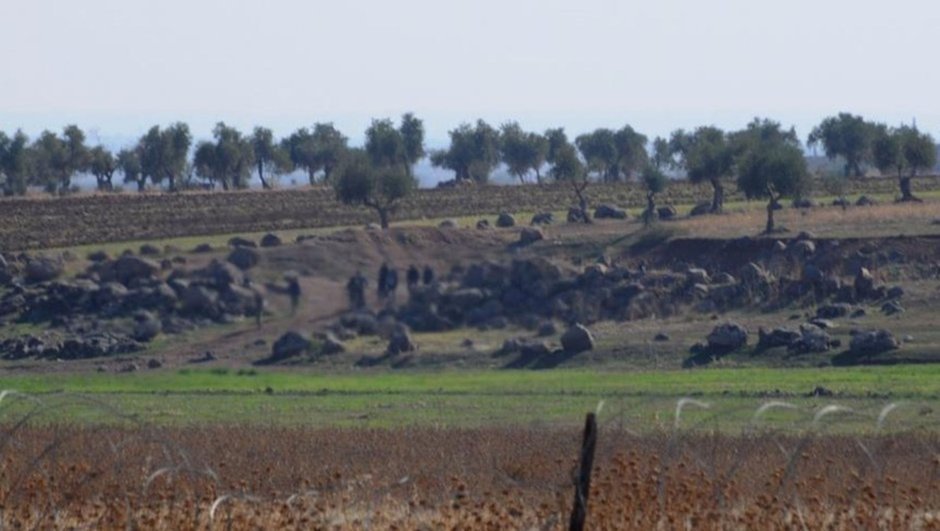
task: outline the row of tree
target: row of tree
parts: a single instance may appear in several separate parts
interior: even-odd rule
[[[46,130],[32,142],[21,130],[10,137],[0,131],[0,187],[5,195],[20,195],[30,186],[41,186],[53,194],[69,191],[75,174],[93,174],[101,191],[114,190],[113,177],[118,173],[142,191],[149,185],[175,190],[198,183],[207,188],[237,189],[246,187],[255,173],[265,188],[273,188],[278,176],[302,170],[311,182],[333,185],[340,199],[376,208],[384,226],[397,201],[415,187],[413,166],[428,154],[434,166],[453,170],[455,183],[484,183],[501,163],[522,183],[547,179],[570,183],[586,220],[585,188],[593,181],[616,182],[639,178],[648,191],[648,211],[652,215],[655,195],[667,185],[666,173],[684,173],[692,183],[709,183],[712,188],[711,212],[721,212],[724,201],[723,183],[734,176],[747,197],[768,198],[772,207],[783,196],[804,194],[809,181],[803,149],[794,129],[783,130],[777,122],[755,119],[744,130],[727,132],[710,126],[675,131],[667,138],[650,139],[627,125],[617,130],[601,128],[569,140],[563,128],[550,129],[542,133],[526,131],[513,121],[496,128],[481,120],[452,129],[448,149],[425,152],[423,122],[408,112],[397,125],[390,119],[374,120],[365,133],[363,148],[350,147],[348,139],[330,123],[318,123],[277,141],[271,130],[257,126],[249,136],[221,122],[213,129],[213,140],[194,143],[186,123],[152,127],[132,146],[113,154],[103,146],[88,147],[83,130],[71,124],[58,135]],[[911,126],[890,127],[844,113],[824,119],[808,136],[808,146],[822,145],[828,158],[844,160],[844,175],[862,175],[866,166],[898,177],[902,201],[914,200],[910,178],[935,166],[937,153],[933,138]],[[772,229],[772,209],[768,210],[768,229]]]

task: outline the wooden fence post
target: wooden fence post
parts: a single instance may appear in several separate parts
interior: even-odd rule
[[[575,496],[569,526],[569,531],[583,531],[586,520],[592,470],[597,439],[597,428],[596,417],[594,413],[588,413],[586,419],[581,450],[579,471],[575,487]]]

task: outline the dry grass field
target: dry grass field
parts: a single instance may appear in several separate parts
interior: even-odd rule
[[[122,430],[81,427],[23,428],[4,433],[0,511],[5,528],[176,529],[565,529],[574,493],[572,478],[577,460],[579,436],[575,430],[529,429],[453,429],[347,430],[304,428],[243,428],[233,426],[161,430]],[[940,443],[935,434],[914,433],[886,436],[783,435],[763,432],[733,436],[679,431],[639,435],[610,426],[601,426],[587,522],[590,529],[937,529],[940,524]]]

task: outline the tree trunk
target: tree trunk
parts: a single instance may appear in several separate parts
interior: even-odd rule
[[[263,167],[263,162],[260,160],[257,164],[258,173],[263,189],[271,189],[270,185],[266,180],[264,176]]]
[[[911,189],[911,180],[913,175],[909,176],[904,176],[899,178],[900,189],[902,194],[900,201],[905,202],[916,202],[921,200],[914,196]]]
[[[387,208],[379,207],[375,207],[379,215],[380,221],[380,225],[382,229],[389,229],[389,212]]]
[[[147,178],[143,177],[141,178],[136,180],[136,183],[138,188],[138,192],[144,192],[145,190],[146,183],[146,179]]]
[[[775,229],[774,215],[777,199],[773,196],[771,196],[767,206],[767,220],[765,232],[767,234],[772,234]]]
[[[651,223],[654,215],[655,215],[655,210],[654,193],[650,192],[647,195],[647,208],[644,214],[644,226],[648,227]]]
[[[538,167],[534,168],[534,169],[536,176],[536,180],[538,185],[542,185],[542,180],[539,168]]]
[[[316,184],[315,171],[312,167],[307,169],[308,173],[308,177],[309,183],[310,185],[314,185]]]
[[[710,183],[713,187],[713,197],[711,209],[711,213],[721,213],[723,209],[723,205],[724,193],[723,186],[719,178],[710,179]]]

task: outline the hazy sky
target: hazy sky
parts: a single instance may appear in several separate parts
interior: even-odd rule
[[[773,117],[805,134],[823,116],[845,109],[891,123],[911,120],[940,138],[940,70],[937,66],[937,32],[940,27],[940,3],[933,0],[619,0],[375,0],[371,1],[257,0],[0,0],[5,45],[0,73],[0,130],[23,127],[32,134],[73,121],[105,138],[138,135],[150,125],[179,119],[189,122],[197,138],[207,136],[218,119],[245,128],[261,123],[273,127],[278,134],[318,121],[333,121],[357,142],[370,119],[413,111],[425,120],[430,142],[440,143],[457,123],[482,117],[496,124],[511,118],[534,130],[562,124],[573,134],[598,126],[631,125],[650,136],[705,123],[736,129],[756,115]]]

